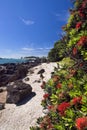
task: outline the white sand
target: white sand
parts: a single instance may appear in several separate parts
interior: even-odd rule
[[[33,81],[38,80],[40,80],[40,76],[41,75],[37,74],[39,70],[44,69],[45,69],[44,75],[45,77],[44,81],[47,81],[51,76],[51,71],[52,73],[54,69],[55,68],[53,67],[58,65],[55,63],[48,63],[50,64],[43,63],[43,64],[33,68],[31,69],[35,72],[32,74],[28,73],[27,78],[28,76],[30,80],[26,82],[24,78],[23,81],[31,85],[33,89],[33,92],[37,93],[36,94],[35,96],[30,99],[32,100],[30,100],[24,104],[19,106],[17,106],[14,104],[6,104],[5,106],[5,110],[4,108],[1,112],[0,110],[0,130],[29,130],[29,127],[37,124],[36,123],[37,118],[42,116],[45,114],[42,111],[43,109],[41,105],[41,100],[43,99],[43,95],[44,93],[42,89],[40,87],[41,83],[35,82]]]

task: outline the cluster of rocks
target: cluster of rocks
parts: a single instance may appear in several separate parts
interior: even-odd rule
[[[0,87],[6,85],[10,82],[14,82],[13,81],[21,79],[25,77],[28,71],[28,69],[37,65],[37,63],[27,63],[17,64],[12,63],[8,64],[4,64],[0,66]]]
[[[32,87],[28,84],[22,83],[24,82],[20,79],[23,79],[26,75],[27,74],[29,69],[33,67],[38,65],[40,63],[25,63],[19,64],[9,63],[11,64],[6,64],[0,65],[0,95],[5,92],[7,92],[6,101],[8,103],[14,103],[16,104],[21,101],[27,96],[31,95],[32,91]],[[4,106],[5,102],[1,102],[1,99],[0,102],[0,110],[4,108]],[[3,89],[6,88],[5,90]]]

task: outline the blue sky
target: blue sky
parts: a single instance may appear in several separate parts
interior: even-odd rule
[[[69,11],[68,11],[71,6],[71,1],[69,0],[0,0],[0,57],[7,57],[12,58],[10,57],[17,58],[27,56],[32,56],[30,55],[39,56],[46,56],[51,48],[52,48],[56,40],[57,41],[59,39],[62,32],[62,31],[61,27],[67,23],[67,20],[69,16]]]

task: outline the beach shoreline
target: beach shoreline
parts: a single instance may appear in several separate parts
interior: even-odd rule
[[[54,67],[57,67],[57,63],[43,63],[41,64],[36,66],[29,69],[27,75],[23,78],[23,82],[27,84],[30,84],[32,88],[32,92],[36,94],[32,96],[31,99],[27,100],[24,104],[18,106],[15,104],[10,104],[6,103],[5,105],[5,109],[1,110],[0,113],[0,129],[3,130],[29,130],[30,127],[33,126],[37,125],[36,121],[38,117],[44,116],[43,109],[43,107],[41,105],[41,100],[43,99],[43,95],[44,93],[43,89],[41,89],[42,80],[40,76],[40,74],[38,74],[39,71],[43,69],[46,71],[43,73],[44,79],[43,79],[46,83],[51,77],[51,72],[55,71],[54,70]],[[25,80],[27,79],[29,78],[29,80]]]

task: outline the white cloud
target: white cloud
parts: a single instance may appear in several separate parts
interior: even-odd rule
[[[43,50],[43,48],[35,48],[38,50]]]
[[[44,49],[49,50],[53,48],[51,47],[47,48]]]
[[[26,47],[22,48],[22,50],[27,51],[32,51],[36,49],[32,48],[29,48]]]
[[[35,24],[35,21],[28,19],[20,18],[25,25],[31,25]]]
[[[32,47],[28,48],[30,47],[22,47],[24,48],[20,48],[16,50],[14,49],[15,50],[7,49],[1,50],[0,48],[0,57],[7,58],[17,58],[29,56],[47,56],[49,51],[51,48],[52,47],[40,47],[36,48]]]
[[[24,51],[42,51],[43,50],[44,51],[49,50],[53,47],[43,48],[29,48],[25,47],[21,49]]]
[[[58,22],[59,21],[62,21],[67,22],[68,19],[70,15],[68,11],[64,10],[63,11],[56,13],[53,14],[57,17]]]

